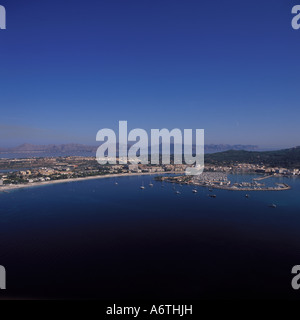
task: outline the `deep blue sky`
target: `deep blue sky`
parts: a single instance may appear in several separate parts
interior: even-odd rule
[[[229,1],[219,0],[180,0],[118,0],[59,0],[0,0],[0,4],[7,7],[7,30],[0,30],[0,147],[20,144],[25,142],[41,144],[73,142],[95,144],[95,137],[98,130],[105,127],[116,129],[119,120],[129,120],[129,128],[204,128],[206,143],[253,144],[282,147],[300,145],[300,30],[296,31],[291,28],[291,8],[300,1],[276,0]]]

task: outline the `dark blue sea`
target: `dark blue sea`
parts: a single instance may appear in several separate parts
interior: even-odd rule
[[[127,299],[199,299],[222,298],[300,298],[300,293],[291,288],[291,268],[300,263],[300,178],[272,178],[265,183],[284,182],[292,186],[292,190],[277,192],[248,192],[251,196],[247,199],[244,192],[214,190],[215,198],[208,197],[209,191],[205,188],[199,188],[197,193],[192,193],[192,187],[156,182],[149,175],[73,182],[25,189],[0,194],[0,264],[7,268],[7,290],[1,290],[0,296],[8,298],[74,298]],[[229,177],[238,181],[250,180],[252,175]],[[150,178],[155,186],[149,188]],[[276,208],[268,207],[272,203],[277,204]],[[143,182],[146,190],[139,189]]]

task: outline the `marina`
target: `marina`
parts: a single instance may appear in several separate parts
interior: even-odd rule
[[[176,183],[182,185],[189,185],[208,188],[208,191],[211,192],[215,189],[219,189],[231,191],[282,191],[291,189],[291,186],[286,183],[276,183],[273,185],[266,185],[263,183],[259,183],[258,181],[272,177],[270,176],[266,176],[254,178],[250,181],[233,182],[229,180],[227,174],[223,172],[205,172],[198,176],[175,176],[159,177],[155,179],[175,184]],[[193,189],[194,194],[198,190]],[[247,193],[245,197],[250,197]]]

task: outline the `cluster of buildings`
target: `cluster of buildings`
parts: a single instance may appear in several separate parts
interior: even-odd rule
[[[262,165],[254,164],[243,163],[239,163],[231,166],[224,166],[206,165],[205,168],[206,171],[219,172],[235,173],[242,172],[256,173],[271,174],[287,175],[291,176],[300,175],[300,170],[298,169],[291,169],[275,167],[275,168]]]
[[[146,164],[121,164],[109,165],[107,164],[101,165],[92,157],[78,157],[74,157],[15,159],[0,159],[0,169],[10,169],[5,172],[0,173],[0,186],[6,184],[15,184],[39,182],[54,180],[84,177],[111,174],[149,173],[183,173],[188,166],[184,164],[177,165],[171,164],[158,165]],[[212,182],[224,186],[228,185],[227,173],[239,173],[243,172],[256,173],[261,173],[267,175],[275,175],[300,176],[300,169],[275,168],[269,167],[259,164],[237,163],[233,165],[206,165],[203,174],[194,178],[195,182],[200,184],[204,184]],[[19,168],[31,168],[29,169],[17,169]]]
[[[177,172],[182,172],[186,169],[187,165],[154,165],[130,164],[100,165],[95,161],[91,161],[91,158],[84,159],[77,157],[69,157],[62,160],[62,159],[48,163],[45,161],[46,164],[51,164],[48,166],[32,167],[31,169],[15,170],[5,173],[0,174],[0,186],[6,184],[21,184],[63,179],[76,178],[109,174],[119,174],[142,173],[154,173]],[[44,162],[40,162],[37,164],[43,164]]]
[[[128,171],[128,173],[145,173],[147,172],[151,173],[174,172],[183,172],[186,168],[188,166],[184,165],[152,165],[133,164],[129,165],[125,165],[125,167]]]

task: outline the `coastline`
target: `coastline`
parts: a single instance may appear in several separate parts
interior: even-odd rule
[[[167,183],[171,183],[194,186],[195,187],[208,188],[225,190],[232,191],[281,191],[290,190],[291,188],[292,187],[286,184],[285,185],[285,186],[281,188],[273,187],[256,188],[246,187],[235,188],[231,186],[210,185],[192,184],[184,184],[177,182],[173,182],[166,180]]]
[[[249,187],[245,187],[237,188],[226,186],[220,186],[216,185],[212,186],[198,185],[195,184],[195,186],[205,187],[209,187],[213,189],[218,189],[232,191],[281,191],[290,190],[291,188],[292,187],[286,184],[285,187],[279,188],[273,187],[257,188],[257,189]]]
[[[3,192],[7,192],[13,190],[28,188],[44,186],[55,184],[64,183],[69,183],[81,181],[92,180],[108,178],[131,177],[130,176],[156,175],[169,174],[181,174],[185,172],[175,172],[171,171],[169,172],[154,172],[148,173],[150,172],[140,173],[131,173],[115,174],[111,174],[95,176],[86,177],[56,180],[52,180],[43,182],[36,182],[25,184],[12,185],[8,185],[0,186],[0,193]]]
[[[184,174],[184,171],[170,171],[168,172],[154,172],[148,173],[150,172],[138,173],[128,173],[112,174],[93,176],[76,178],[56,180],[53,180],[41,182],[35,182],[26,184],[10,185],[6,185],[0,186],[0,193],[3,192],[5,193],[14,190],[36,187],[45,186],[54,184],[69,183],[81,181],[94,180],[98,179],[111,178],[115,178],[135,176],[141,176],[175,174]],[[272,188],[253,189],[245,187],[246,188],[238,188],[236,189],[231,187],[221,186],[216,185],[211,188],[217,189],[221,189],[231,191],[282,191],[292,189],[288,184],[285,188],[276,189],[278,188]],[[193,184],[194,186],[205,187],[209,187],[202,185]]]

